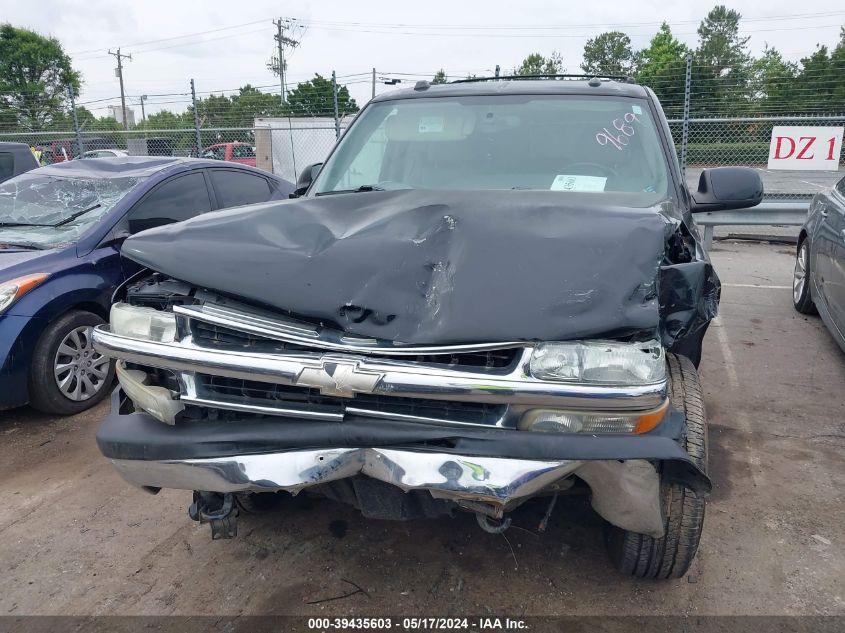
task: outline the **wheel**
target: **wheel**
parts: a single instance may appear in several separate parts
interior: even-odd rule
[[[811,281],[811,272],[809,252],[810,243],[808,238],[804,238],[799,245],[795,263],[793,279],[793,305],[798,312],[805,314],[816,314],[816,309],[811,297],[810,289]]]
[[[109,393],[114,375],[114,363],[93,349],[91,333],[94,326],[104,323],[103,319],[91,312],[75,310],[66,313],[49,324],[37,342],[29,376],[30,406],[46,413],[65,415],[75,414],[91,407],[102,400]]]
[[[705,509],[705,500],[683,485],[662,481],[661,486],[662,504],[665,526],[665,535],[659,539],[610,526],[607,533],[608,550],[613,563],[621,572],[638,577],[662,579],[682,577],[688,570],[696,553],[703,525]],[[684,412],[686,420],[684,436],[681,441],[685,449],[699,468],[706,472],[707,462],[706,420],[700,386],[695,368],[686,357],[667,354],[669,372],[670,398],[673,407]]]

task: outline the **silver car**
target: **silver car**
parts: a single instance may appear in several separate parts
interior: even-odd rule
[[[116,149],[99,149],[97,150],[90,150],[82,154],[80,158],[88,159],[91,158],[107,158],[124,157],[129,155],[127,151]]]
[[[845,352],[845,176],[831,188],[816,195],[811,203],[807,220],[800,232],[793,281],[793,300],[796,310],[805,314],[818,313],[838,344]]]

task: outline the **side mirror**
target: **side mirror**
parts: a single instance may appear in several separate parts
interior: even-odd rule
[[[700,212],[738,209],[752,207],[760,203],[763,196],[763,184],[758,172],[752,169],[743,167],[721,167],[703,170],[700,176],[697,191],[692,194],[693,202],[691,210],[693,213]]]
[[[304,195],[318,174],[323,164],[322,162],[309,165],[302,170],[297,180],[296,187],[293,192],[288,196],[291,198],[297,198]]]

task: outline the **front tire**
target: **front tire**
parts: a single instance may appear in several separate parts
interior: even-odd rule
[[[686,574],[696,554],[703,526],[706,501],[684,485],[661,480],[661,501],[664,518],[664,537],[655,538],[609,525],[607,544],[612,563],[623,573],[642,578],[668,579],[681,577]],[[667,354],[671,403],[673,407],[685,413],[685,431],[681,443],[696,465],[705,473],[707,468],[707,425],[700,385],[695,367],[686,357]]]
[[[71,415],[86,410],[101,401],[109,392],[114,376],[114,362],[101,355],[93,349],[91,335],[93,327],[104,323],[103,319],[89,311],[73,310],[61,316],[49,324],[36,344],[29,375],[30,406],[48,414]]]
[[[810,289],[812,280],[809,249],[810,244],[809,239],[805,237],[798,246],[794,270],[793,283],[793,304],[796,310],[803,314],[816,314],[816,309],[811,296]]]

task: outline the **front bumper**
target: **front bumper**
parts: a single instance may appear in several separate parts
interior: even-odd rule
[[[657,432],[636,436],[569,436],[472,427],[440,428],[428,424],[348,418],[343,423],[283,418],[189,422],[170,427],[144,413],[119,414],[122,392],[118,387],[113,396],[113,409],[96,435],[99,448],[128,483],[150,490],[169,488],[227,493],[283,491],[294,492],[362,474],[406,491],[423,490],[436,499],[447,499],[466,509],[499,517],[531,496],[555,489],[555,483],[575,474],[591,487],[593,507],[608,521],[626,529],[658,537],[664,532],[659,499],[660,480],[676,481],[705,496],[712,486],[673,437],[683,424],[679,413],[671,410]]]
[[[513,470],[515,480],[527,473],[569,463],[596,461],[643,460],[660,464],[663,478],[685,485],[698,494],[708,494],[711,488],[711,482],[676,441],[683,428],[683,414],[670,409],[662,423],[651,433],[640,435],[574,435],[534,433],[499,428],[449,427],[403,421],[390,421],[350,416],[341,421],[328,421],[274,417],[192,421],[184,420],[175,426],[165,425],[146,413],[120,413],[123,391],[118,387],[112,397],[112,410],[98,431],[97,442],[102,454],[116,463],[138,462],[135,466],[122,469],[123,473],[133,472],[131,483],[142,486],[213,490],[145,477],[144,473],[160,470],[154,463],[168,464],[183,463],[190,469],[200,468],[200,464],[247,463],[249,458],[264,455],[283,455],[306,451],[365,451],[356,456],[354,463],[363,464],[375,454],[366,451],[401,451],[413,454],[437,454],[452,460],[496,459],[535,462]],[[292,481],[286,473],[255,479],[266,483],[251,483],[251,476],[229,482],[248,490],[303,488],[314,483],[307,477]],[[269,464],[281,464],[284,460],[274,459],[260,463],[263,469]]]
[[[40,318],[5,314],[0,316],[0,410],[24,405],[29,401],[28,384],[28,377],[33,351],[45,323]]]

